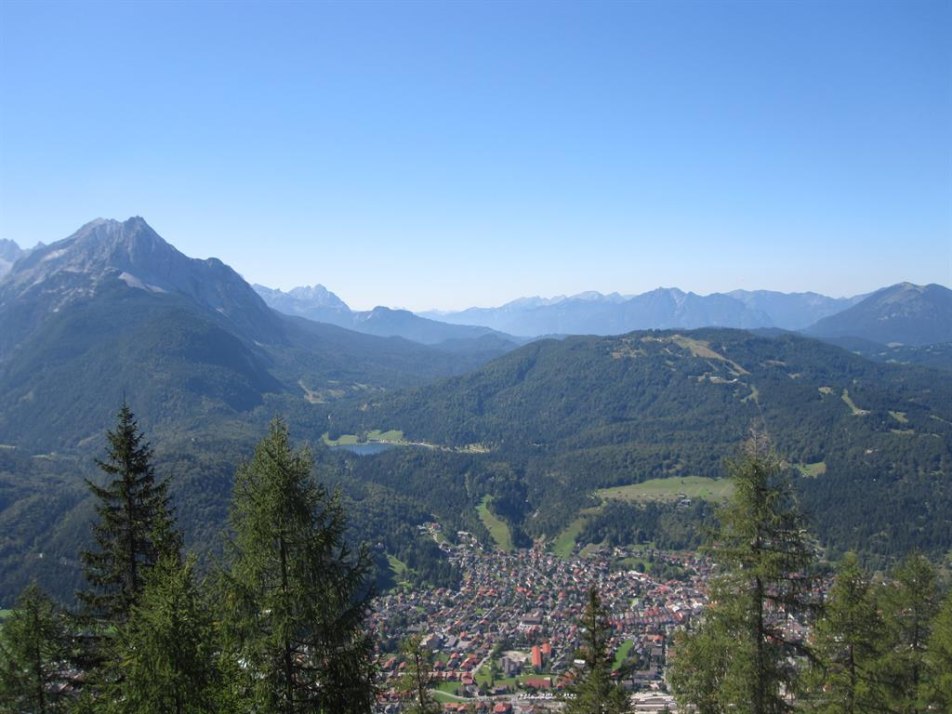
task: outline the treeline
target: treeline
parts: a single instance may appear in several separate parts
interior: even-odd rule
[[[718,714],[737,711],[766,714],[794,711],[852,714],[882,712],[909,714],[952,710],[952,592],[942,600],[934,566],[920,554],[909,555],[885,578],[875,579],[862,569],[854,552],[843,558],[831,584],[824,583],[817,567],[817,551],[805,527],[779,458],[760,441],[754,439],[729,466],[735,489],[732,499],[718,514],[718,527],[706,547],[717,565],[710,587],[709,606],[700,619],[678,634],[670,658],[669,680],[681,706],[701,714]]]
[[[97,463],[106,476],[104,483],[87,482],[97,502],[92,547],[80,553],[86,583],[77,612],[62,611],[35,583],[26,588],[0,631],[0,710],[15,712],[127,712],[164,713],[257,711],[262,712],[368,712],[374,700],[372,641],[364,626],[371,596],[369,551],[347,546],[345,513],[340,497],[312,479],[313,459],[306,450],[293,450],[285,424],[275,420],[253,454],[236,472],[228,517],[230,530],[219,567],[200,577],[192,554],[185,554],[168,495],[168,483],[155,478],[152,450],[145,441],[129,408],[122,406],[115,430],[108,432],[107,457]]]

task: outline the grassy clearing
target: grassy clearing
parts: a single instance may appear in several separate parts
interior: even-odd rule
[[[579,516],[564,530],[561,532],[554,542],[552,548],[553,553],[561,558],[568,558],[571,554],[576,542],[576,539],[583,529],[588,519],[583,516]]]
[[[670,502],[684,498],[699,499],[714,502],[726,500],[733,492],[733,483],[728,479],[716,479],[694,476],[653,479],[637,484],[597,490],[596,495],[605,500],[613,499],[634,502]]]
[[[441,683],[439,689],[430,691],[434,700],[441,704],[472,701],[454,694],[460,686],[458,682]],[[447,691],[443,688],[449,688],[452,687],[451,691]]]
[[[388,553],[387,558],[390,567],[396,581],[399,582],[406,580],[407,573],[409,569],[406,563],[403,562],[393,555]]]
[[[626,640],[621,646],[616,653],[613,665],[613,669],[616,670],[620,669],[628,657],[629,654],[634,645],[634,640]]]
[[[513,548],[510,531],[508,525],[490,512],[489,508],[490,496],[486,495],[476,509],[480,519],[489,532],[499,550],[506,552],[511,552]]]
[[[905,425],[909,421],[906,413],[899,411],[889,411],[889,414],[898,422]]]
[[[869,415],[870,411],[859,408],[853,401],[849,394],[848,390],[844,389],[840,399],[850,408],[854,416],[864,416]]]
[[[794,464],[794,466],[800,473],[804,477],[814,478],[822,475],[827,472],[827,465],[823,461],[807,464]]]
[[[573,549],[576,544],[576,540],[586,525],[588,518],[598,513],[602,509],[599,507],[581,509],[577,518],[570,523],[568,527],[559,534],[553,543],[552,548],[552,552],[560,558],[568,558],[571,554]]]
[[[710,345],[707,341],[698,340],[681,335],[673,335],[671,341],[686,349],[695,357],[720,361],[728,364],[737,375],[746,375],[750,373],[735,362],[711,349]]]

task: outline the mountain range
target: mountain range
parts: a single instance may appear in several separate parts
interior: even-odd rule
[[[296,437],[314,444],[324,477],[336,479],[360,517],[362,530],[392,554],[433,545],[419,540],[413,524],[431,518],[488,536],[475,513],[484,502],[522,539],[555,539],[581,519],[597,519],[603,490],[657,477],[720,476],[722,460],[753,425],[767,430],[783,454],[805,474],[799,488],[823,543],[834,549],[854,546],[883,558],[907,546],[938,554],[952,549],[952,432],[952,375],[908,363],[952,365],[949,289],[901,284],[842,302],[820,296],[741,291],[706,297],[662,289],[635,298],[593,293],[564,299],[528,299],[504,306],[514,321],[540,317],[539,325],[562,337],[526,342],[490,325],[460,325],[385,307],[357,313],[322,286],[285,293],[250,285],[219,259],[189,259],[137,217],[122,221],[96,219],[65,239],[24,252],[11,242],[0,243],[6,273],[0,278],[0,606],[36,574],[68,591],[76,577],[75,544],[87,535],[91,506],[85,486],[119,404],[127,400],[157,449],[160,466],[174,471],[173,494],[189,541],[208,544],[223,523],[231,475],[275,414],[284,415]],[[374,430],[403,432],[404,442],[425,443],[356,459],[322,447],[323,437],[364,436]],[[625,320],[650,318],[684,324],[619,335],[563,336],[572,320],[627,330]],[[705,327],[731,318],[756,331]],[[806,323],[804,336],[777,328]]]
[[[592,291],[570,296],[521,298],[494,308],[473,307],[458,312],[430,311],[418,313],[380,306],[368,311],[355,311],[322,284],[294,288],[286,292],[256,284],[252,287],[268,307],[278,312],[371,335],[402,338],[425,345],[442,345],[450,351],[477,339],[487,353],[501,353],[537,337],[576,334],[615,335],[642,329],[691,329],[713,327],[799,331],[883,359],[910,358],[899,350],[884,356],[879,347],[918,347],[952,342],[952,291],[942,286],[902,283],[867,294],[844,298],[834,298],[810,292],[788,293],[766,290],[737,290],[703,296],[673,288],[659,288],[639,295],[603,294]],[[141,287],[188,293],[199,288],[194,284],[190,289],[174,276],[182,273],[182,255],[179,259],[151,267],[153,283],[143,283]],[[0,277],[11,271],[14,263],[30,254],[8,239],[0,241]],[[99,220],[86,225],[72,238],[97,231],[111,222]],[[48,274],[61,269],[77,271],[57,258],[48,267]],[[32,250],[45,256],[49,255],[42,243]],[[203,263],[225,267],[214,258]],[[210,296],[195,296],[211,305]]]
[[[341,299],[322,285],[296,288],[286,292],[255,285],[255,289],[274,310],[371,334],[400,336],[430,345],[446,340],[491,335],[502,344],[521,344],[530,339],[568,334],[617,335],[643,329],[695,329],[705,327],[726,327],[751,330],[774,329],[798,332],[855,349],[877,359],[914,359],[895,350],[885,355],[880,348],[919,347],[952,342],[952,291],[942,286],[902,283],[867,294],[846,298],[833,298],[813,293],[789,293],[739,290],[702,296],[675,288],[660,288],[637,296],[588,292],[569,297],[519,299],[496,308],[471,308],[457,312],[428,311],[418,314],[381,307],[365,312],[353,312]]]
[[[353,392],[407,386],[439,376],[462,372],[504,351],[479,340],[460,340],[443,350],[399,338],[380,338],[277,313],[233,270],[217,259],[199,260],[186,257],[154,232],[142,218],[122,222],[101,219],[90,222],[66,239],[37,248],[15,262],[0,282],[0,405],[0,443],[30,444],[38,448],[68,448],[98,435],[124,394],[137,394],[137,412],[148,424],[181,430],[182,425],[241,417],[272,399],[303,397],[313,401],[339,398]]]
[[[787,294],[769,291],[738,291],[701,296],[675,288],[659,288],[641,295],[623,296],[616,293],[608,295],[593,292],[551,299],[523,298],[496,308],[472,308],[459,312],[425,314],[452,323],[480,324],[517,335],[576,334],[613,335],[641,329],[690,329],[708,326],[734,327],[744,329],[771,327],[792,330],[802,329],[859,301],[862,297],[835,299],[812,293]]]
[[[451,324],[419,316],[409,311],[378,306],[369,311],[353,311],[337,296],[321,285],[295,288],[286,292],[255,284],[254,288],[269,306],[282,313],[306,318],[311,320],[335,325],[363,333],[386,337],[400,336],[419,343],[432,345],[449,341],[485,338],[491,337],[500,344],[507,344],[511,347],[525,342],[487,327],[463,324]]]

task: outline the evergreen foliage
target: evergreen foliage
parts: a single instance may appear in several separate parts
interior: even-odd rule
[[[802,644],[787,629],[793,615],[812,609],[812,548],[786,481],[782,481],[782,464],[763,439],[755,436],[746,443],[741,455],[727,464],[735,485],[734,496],[720,512],[719,525],[710,550],[721,571],[711,583],[711,605],[697,630],[682,637],[674,659],[672,678],[681,705],[704,706],[706,712],[719,712],[736,708],[756,714],[773,714],[791,709],[790,698],[798,689],[798,669],[792,659],[802,654]],[[705,665],[703,658],[720,648],[720,655]]]
[[[193,557],[182,563],[174,556],[163,556],[149,573],[139,601],[132,609],[130,618],[120,629],[116,638],[114,658],[118,676],[110,690],[116,712],[150,714],[195,714],[229,710],[221,700],[224,690],[218,664],[219,645],[216,640],[210,607],[195,580]]]
[[[152,464],[152,451],[139,429],[133,414],[127,404],[123,404],[118,414],[116,429],[107,433],[109,445],[106,459],[97,461],[98,466],[110,479],[106,485],[100,486],[87,479],[87,485],[98,501],[96,509],[99,519],[93,526],[96,549],[81,552],[86,579],[93,588],[77,594],[91,614],[115,623],[125,622],[143,590],[147,574],[163,555],[178,557],[181,544],[179,536],[174,529],[166,481],[157,481]]]
[[[63,615],[34,582],[22,592],[13,613],[0,627],[0,711],[49,713],[65,711],[65,698],[62,693],[65,682],[64,670],[69,650],[68,631]]]
[[[882,661],[882,676],[886,684],[886,703],[889,711],[904,714],[912,714],[928,711],[925,692],[929,678],[927,655],[933,619],[938,611],[939,602],[935,571],[930,562],[920,554],[913,554],[904,559],[892,573],[891,581],[882,589],[881,602],[885,623],[884,641],[885,651]]]
[[[824,713],[860,714],[878,710],[886,693],[876,670],[882,653],[883,621],[875,600],[875,593],[855,554],[851,551],[841,561],[822,615],[814,628],[814,669],[809,673],[811,710]]]
[[[228,568],[223,577],[227,635],[226,650],[244,669],[242,692],[247,709],[288,714],[299,712],[368,712],[374,701],[372,643],[364,628],[370,595],[366,580],[370,565],[367,551],[352,553],[345,541],[345,518],[339,494],[331,494],[311,478],[312,460],[307,450],[293,450],[285,423],[274,420],[266,437],[259,443],[251,461],[240,467],[236,475],[230,518],[234,536],[230,544]]]
[[[952,711],[952,592],[949,592],[943,601],[940,609],[933,623],[932,633],[928,643],[926,662],[929,678],[924,686],[925,700],[937,711]]]

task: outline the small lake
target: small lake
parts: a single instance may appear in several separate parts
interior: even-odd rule
[[[364,442],[366,443],[348,444],[342,444],[329,447],[334,450],[345,450],[360,456],[376,455],[395,447],[397,445],[381,442]]]

